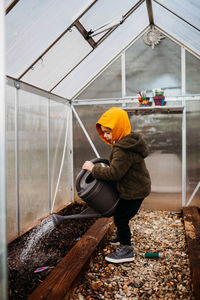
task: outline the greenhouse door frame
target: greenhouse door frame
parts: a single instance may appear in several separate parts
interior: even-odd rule
[[[7,299],[7,286],[8,282],[7,277],[7,239],[6,216],[6,146],[5,125],[6,121],[5,104],[5,56],[4,23],[4,1],[1,1],[0,4],[0,67],[1,65],[0,72],[0,110],[1,114],[0,121],[0,162],[1,166],[0,171],[0,236],[1,240],[0,245],[0,299],[5,300]]]

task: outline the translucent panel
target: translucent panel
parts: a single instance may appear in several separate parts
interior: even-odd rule
[[[71,109],[67,106],[63,104],[57,103],[53,101],[50,101],[50,163],[51,185],[51,202],[54,210],[59,208],[65,204],[72,201],[72,174],[73,166],[72,149],[72,145],[71,138],[72,140],[71,119]],[[66,137],[66,148],[64,158],[64,163],[62,166],[62,160],[64,151],[65,139]],[[59,176],[60,170],[62,171],[61,176],[59,181]]]
[[[72,175],[73,171],[72,146],[72,137],[71,120],[72,122],[71,108],[68,106],[22,90],[19,90],[19,165],[19,184],[20,218],[20,230],[21,232],[34,225],[37,220],[49,214],[48,183],[48,123],[50,132],[50,176],[51,198],[53,200],[57,184],[58,186],[54,208],[58,209],[68,202],[72,201],[72,196],[73,180]],[[7,178],[7,230],[8,240],[15,238],[17,233],[16,214],[16,175],[15,170],[16,166],[15,139],[15,88],[7,85],[6,92],[6,109],[7,113],[6,124]],[[61,175],[58,181],[62,158],[65,157]],[[50,101],[50,120],[48,121],[48,104]],[[66,135],[66,149],[64,157],[63,155],[63,150],[65,142]],[[66,124],[67,126],[67,135],[66,132]]]
[[[164,88],[165,96],[176,96],[181,94],[181,48],[175,43],[168,38],[166,36],[164,40],[163,38],[157,46],[153,49],[145,44],[142,38],[135,42],[126,52],[126,82],[127,96],[136,96],[138,90],[147,90],[149,96],[153,96],[152,93],[152,89],[157,88]]]
[[[97,106],[92,105],[90,106],[75,107],[76,110],[88,133],[101,157],[108,158],[110,153],[111,147],[102,141],[99,137],[95,126],[96,122],[99,118],[105,111],[112,106],[104,105]],[[75,179],[83,164],[84,160],[90,160],[96,157],[96,156],[87,139],[84,133],[77,120],[73,114],[73,146],[74,156],[73,154],[74,160],[74,179]],[[76,188],[75,190],[75,196],[76,194]]]
[[[171,35],[176,39],[184,44],[197,53],[200,54],[200,32],[189,25],[159,5],[154,2],[151,4],[153,5],[154,19],[155,24],[161,28]]]
[[[186,172],[187,180],[187,201],[189,200],[192,194],[200,180],[200,153],[199,148],[200,150],[200,132],[199,128],[200,120],[199,122],[200,114],[200,101],[188,101],[186,106],[187,110],[186,120],[187,128],[187,134],[186,138],[187,144],[187,174]],[[195,205],[199,206],[200,200],[200,189],[199,189],[196,194],[191,203],[191,205]]]
[[[6,122],[6,159],[7,181],[7,232],[8,240],[15,238],[17,233],[16,218],[16,188],[15,165],[16,161],[15,154],[15,87],[6,86],[6,109],[7,113]]]
[[[149,209],[167,209],[173,210],[180,209],[182,205],[182,127],[182,114],[168,114],[142,114],[130,116],[132,129],[142,134],[142,135],[149,145],[150,150],[150,154],[146,159],[147,167],[150,173],[152,185],[152,191],[149,197],[146,198],[144,202],[145,207]]]
[[[76,19],[93,1],[91,0],[77,0],[76,2],[71,0],[64,1],[54,0],[42,0],[44,1],[36,0],[34,1],[20,0],[11,11],[7,14],[5,22],[6,28],[6,41],[7,49],[6,54],[7,66],[6,74],[17,78],[24,73],[24,71],[30,67],[34,62]]]
[[[46,90],[50,90],[73,68],[93,49],[74,26],[72,31],[68,32],[38,61],[29,72],[25,74],[22,78],[22,80],[36,86]]]
[[[48,171],[47,148],[47,101],[45,98],[20,90],[19,91],[19,188],[20,210],[20,220],[21,230],[30,226],[38,219],[48,214]]]
[[[104,0],[100,0],[102,1],[97,1],[93,7],[80,19],[80,21],[86,29],[87,31],[94,30],[100,27],[105,24],[110,23],[113,19],[124,16],[138,1],[139,0],[132,0],[134,1],[126,0],[122,1],[108,0],[110,1]],[[94,41],[98,41],[103,34],[105,34],[105,32],[93,37]]]
[[[96,80],[92,82],[90,86],[84,90],[84,92],[80,94],[78,98],[81,99],[90,99],[109,98],[120,97],[122,96],[121,85],[121,57],[116,61],[101,74]]]
[[[131,16],[127,18],[125,22],[121,25],[102,43],[89,55],[87,57],[84,61],[59,84],[52,92],[70,99],[75,96],[76,93],[84,87],[102,70],[109,64],[111,60],[115,57],[126,47],[140,34],[143,29],[147,27],[149,22],[148,19],[146,7],[146,4],[143,3]],[[84,71],[87,70],[87,73]],[[137,24],[137,26],[134,25]]]
[[[200,60],[192,55],[186,51],[186,93],[193,94],[200,94]]]
[[[4,4],[5,8],[8,8],[11,3],[15,1],[13,0],[4,0]]]
[[[196,0],[182,0],[180,6],[180,1],[178,0],[158,0],[158,2],[162,4],[175,13],[193,25],[200,29],[200,17],[199,19],[200,13],[200,2]]]

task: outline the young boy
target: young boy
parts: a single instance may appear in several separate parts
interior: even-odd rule
[[[131,127],[127,113],[122,109],[114,106],[103,114],[96,124],[96,128],[102,140],[112,146],[112,148],[109,159],[110,163],[110,167],[104,167],[99,164],[94,164],[88,160],[83,164],[82,168],[91,172],[94,178],[114,182],[115,186],[119,193],[120,199],[114,215],[114,222],[117,228],[117,235],[113,242],[120,243],[119,249],[105,257],[106,260],[113,263],[129,262],[134,260],[134,256],[133,249],[131,245],[131,234],[129,224],[130,219],[137,213],[143,200],[150,193],[151,185],[150,176],[145,164],[144,158],[148,155],[149,151],[147,146],[140,134],[131,131]]]

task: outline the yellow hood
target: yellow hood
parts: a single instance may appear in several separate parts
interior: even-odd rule
[[[127,112],[120,108],[116,107],[112,107],[112,108],[105,112],[96,123],[96,128],[99,134],[101,139],[105,142],[111,145],[113,145],[111,143],[104,138],[103,133],[101,129],[101,125],[108,128],[112,129],[112,141],[115,142],[119,141],[122,138],[127,135],[131,133],[131,127]]]

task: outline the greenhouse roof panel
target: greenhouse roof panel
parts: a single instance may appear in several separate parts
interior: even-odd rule
[[[96,2],[91,9],[86,12],[80,20],[80,21],[86,29],[87,31],[94,30],[100,27],[104,24],[106,24],[117,18],[124,16],[137,2],[138,4],[138,0],[131,1],[129,0],[118,1],[114,0],[102,0]],[[95,36],[94,35],[94,40],[97,41],[102,37],[104,33],[102,33]]]
[[[13,0],[4,0],[4,6],[6,10],[11,4],[12,4]]]
[[[6,75],[23,81],[32,85],[70,99],[74,98],[81,92],[127,48],[151,25],[155,25],[161,32],[167,35],[199,58],[200,54],[200,0],[126,0],[122,1],[108,0],[78,0],[74,1],[70,0],[61,1],[57,0],[36,0],[32,1],[22,0],[5,0],[6,16],[5,20],[6,38]],[[108,26],[117,18],[117,23],[112,27]],[[102,33],[102,25],[104,30]]]
[[[73,98],[77,92],[84,88],[88,83],[95,79],[95,76],[105,69],[114,58],[117,58],[120,53],[133,42],[136,37],[146,28],[147,28],[149,24],[146,6],[144,2],[136,11],[135,11],[108,37],[88,56],[82,61],[80,65],[67,76],[52,92],[56,94],[69,99]]]
[[[43,89],[49,91],[61,80],[93,49],[89,44],[83,37],[75,27],[71,27],[73,28],[65,34],[34,66],[20,79],[25,82],[26,82]]]
[[[79,16],[95,1],[90,0],[78,0],[74,1],[70,0],[65,1],[55,0],[33,0],[35,1],[20,0],[6,16],[5,20],[6,38],[6,74],[15,78],[19,78],[51,45]]]
[[[178,16],[182,18],[191,24],[199,29],[200,29],[200,1],[194,0],[182,0],[180,6],[180,0],[158,0],[155,2],[159,3],[164,6],[170,10]]]
[[[199,55],[200,55],[200,31],[194,28],[187,23],[158,4],[153,1],[152,6],[153,6],[154,18],[155,25],[159,27],[178,41],[185,45]]]

